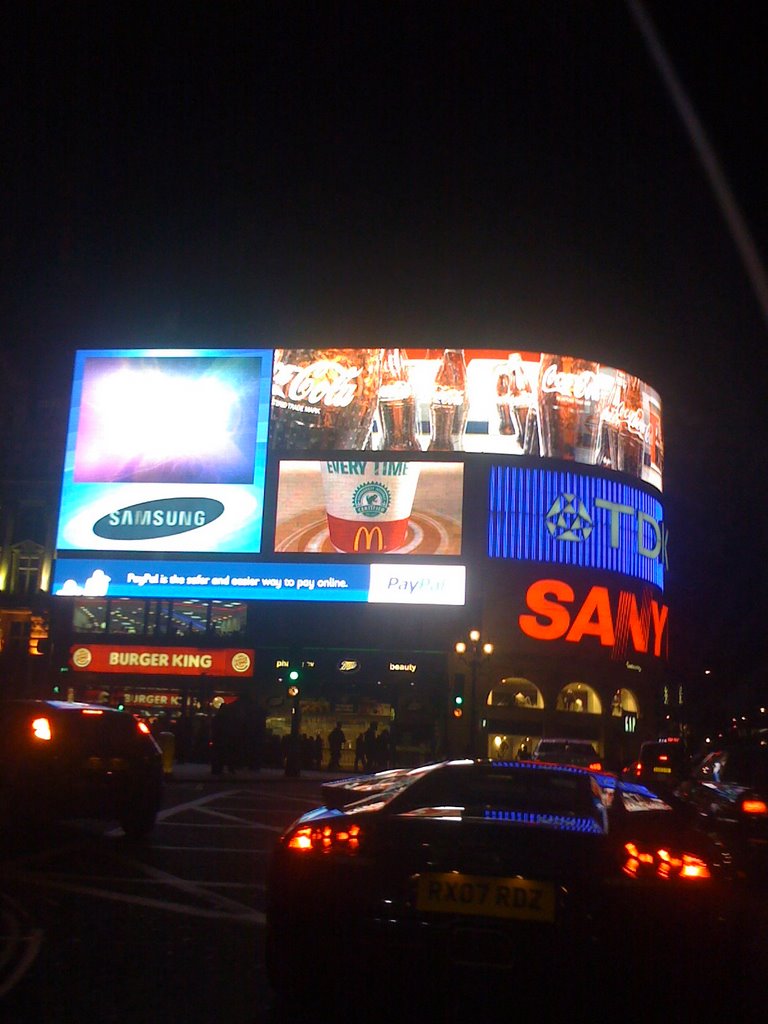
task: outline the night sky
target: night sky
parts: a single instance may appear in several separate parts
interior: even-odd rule
[[[660,392],[665,408],[673,651],[686,673],[715,667],[724,683],[765,663],[765,347],[768,318],[703,162],[632,12],[647,12],[759,256],[768,256],[768,149],[764,140],[768,66],[760,6],[745,2],[582,0],[507,2],[227,2],[143,5],[71,2],[20,5],[3,29],[4,103],[1,341],[10,358],[43,366],[53,388],[68,388],[73,351],[78,347],[380,344],[543,349],[585,355],[639,374]]]

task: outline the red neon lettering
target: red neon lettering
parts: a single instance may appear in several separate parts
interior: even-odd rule
[[[667,644],[668,606],[656,603],[645,590],[639,605],[636,596],[632,592],[620,591],[618,595],[615,620],[608,588],[600,586],[592,587],[572,620],[568,608],[561,602],[572,603],[576,599],[573,589],[563,581],[544,578],[530,585],[526,594],[526,602],[531,614],[521,614],[518,619],[521,632],[534,639],[550,641],[564,638],[567,642],[578,643],[588,636],[598,637],[601,646],[614,648],[614,657],[624,657],[630,644],[636,653],[648,653],[650,638],[653,631],[653,656],[666,656]]]
[[[575,596],[572,588],[563,581],[544,579],[531,584],[526,595],[527,607],[535,614],[519,616],[519,625],[523,633],[535,639],[550,640],[558,639],[566,633],[570,624],[570,613],[558,601],[572,602]],[[542,622],[542,618],[548,621]]]
[[[668,617],[668,607],[664,604],[660,610],[655,600],[651,602],[651,610],[654,626],[654,655],[658,657],[661,655],[662,640],[664,636]]]
[[[565,639],[570,642],[579,643],[585,635],[597,636],[602,646],[612,647],[615,642],[615,638],[611,608],[607,588],[595,586],[589,592],[582,606],[579,610]]]

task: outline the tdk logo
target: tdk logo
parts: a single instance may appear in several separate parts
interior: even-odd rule
[[[200,497],[181,497],[168,499],[158,499],[129,506],[116,510],[103,517],[94,524],[93,531],[99,537],[112,540],[144,540],[172,536],[195,530],[212,522],[221,516],[225,506],[215,499]]]

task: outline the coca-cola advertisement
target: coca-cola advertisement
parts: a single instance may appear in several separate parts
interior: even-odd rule
[[[406,452],[478,452],[572,461],[627,474],[661,489],[663,466],[662,410],[658,394],[636,376],[596,361],[573,356],[522,350],[474,349],[278,349],[275,354],[269,446],[282,453],[307,451]]]

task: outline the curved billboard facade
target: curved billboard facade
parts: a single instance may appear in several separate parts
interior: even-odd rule
[[[390,603],[465,604],[470,542],[486,532],[486,523],[467,516],[467,474],[489,473],[488,556],[588,566],[624,573],[663,587],[667,538],[659,498],[664,470],[661,402],[655,390],[622,370],[578,358],[526,351],[361,349],[150,350],[85,350],[77,353],[60,509],[54,591],[62,595]]]
[[[520,350],[262,349],[130,349],[77,352],[62,485],[53,589],[73,611],[62,646],[70,646],[68,666],[85,693],[102,692],[125,702],[185,707],[189,690],[173,689],[172,676],[198,677],[200,702],[249,686],[266,705],[280,700],[283,666],[299,664],[312,678],[320,733],[355,707],[361,724],[372,707],[398,723],[401,745],[412,721],[419,721],[418,755],[452,748],[448,692],[470,669],[453,654],[455,641],[475,627],[494,642],[493,661],[477,670],[489,753],[524,750],[540,735],[584,735],[620,760],[628,752],[622,729],[652,730],[653,707],[668,648],[669,612],[665,599],[669,543],[663,500],[664,439],[661,401],[653,388],[624,370],[578,357]],[[217,670],[223,650],[237,669]]]

